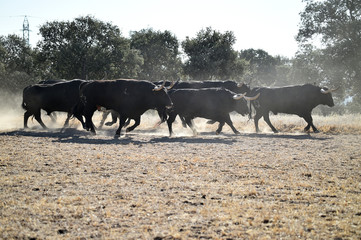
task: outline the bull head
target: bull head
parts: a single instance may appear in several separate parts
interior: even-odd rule
[[[260,94],[259,92],[256,96],[250,97],[244,96],[247,94],[245,93],[243,94],[237,94],[233,96],[233,99],[238,100],[242,98],[243,98],[249,101],[256,100],[260,95]]]
[[[320,92],[321,90],[321,93],[326,94],[333,92],[337,90],[338,90],[339,87],[335,88],[337,89],[327,89],[327,90],[323,88],[321,88]]]

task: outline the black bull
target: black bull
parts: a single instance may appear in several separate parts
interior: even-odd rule
[[[247,85],[242,83],[238,83],[234,81],[229,80],[225,81],[215,80],[208,80],[206,81],[177,81],[172,88],[173,89],[191,89],[212,88],[222,88],[227,89],[235,93],[241,93],[239,94],[247,93],[251,90],[250,89]],[[168,84],[172,84],[170,83],[168,82]]]
[[[166,81],[165,84],[166,87],[172,89],[190,89],[213,88],[222,88],[227,89],[235,93],[247,93],[251,90],[247,85],[242,83],[238,83],[234,81],[229,80],[225,81],[217,80],[207,80],[205,81],[178,81],[176,82]],[[111,110],[111,111],[104,112],[101,122],[99,127],[102,127],[108,114],[111,113],[112,121],[104,124],[110,126],[116,123],[118,115],[117,113]],[[162,85],[165,81],[159,81],[157,82],[153,82],[157,85]],[[183,117],[180,116],[184,127],[187,127]],[[162,117],[161,122],[166,121]]]
[[[330,90],[309,84],[293,86],[275,88],[253,88],[249,95],[260,94],[260,96],[257,100],[252,102],[252,104],[256,111],[256,115],[254,116],[254,120],[256,131],[259,132],[258,122],[261,117],[263,117],[265,122],[267,123],[274,133],[278,132],[277,130],[270,121],[269,116],[270,111],[275,114],[279,113],[294,114],[303,118],[308,124],[303,130],[308,131],[311,126],[314,132],[318,132],[317,128],[313,124],[313,120],[311,114],[312,110],[317,106],[321,104],[330,106],[331,108],[334,104],[331,93],[334,90]]]
[[[23,91],[23,99],[22,106],[26,111],[24,115],[24,128],[28,127],[27,123],[30,116],[34,115],[36,119],[43,128],[47,128],[46,127],[41,118],[41,109],[47,112],[48,115],[55,111],[67,112],[68,116],[65,122],[64,127],[68,125],[68,123],[73,111],[73,107],[79,102],[79,88],[80,84],[84,82],[83,80],[73,80],[69,81],[60,82],[55,84],[38,84],[27,86]],[[75,115],[76,118],[85,126],[81,115]]]
[[[235,134],[239,133],[234,127],[229,115],[230,112],[235,111],[242,115],[248,114],[249,110],[247,106],[247,101],[244,99],[251,100],[255,100],[258,96],[249,99],[242,94],[237,94],[226,89],[218,88],[209,88],[205,89],[184,89],[172,90],[168,93],[173,103],[173,107],[169,112],[167,121],[170,135],[173,135],[172,124],[178,114],[183,117],[187,125],[192,129],[195,135],[196,131],[192,123],[193,118],[200,117],[219,122],[219,126],[215,133],[220,134],[225,123],[229,125]]]
[[[160,112],[165,112],[165,109],[171,107],[172,103],[163,86],[160,87],[148,81],[132,80],[114,80],[110,81],[95,81],[84,84],[80,86],[80,91],[81,105],[83,106],[83,110],[79,110],[79,105],[76,109],[76,112],[82,111],[86,120],[86,128],[91,130],[91,132],[95,133],[92,117],[94,113],[100,106],[106,109],[111,109],[115,111],[119,114],[120,120],[119,127],[116,132],[115,137],[119,136],[126,119],[130,118],[135,120],[135,124],[132,126],[127,128],[127,132],[131,131],[140,124],[140,116],[146,111],[150,109],[156,109]]]

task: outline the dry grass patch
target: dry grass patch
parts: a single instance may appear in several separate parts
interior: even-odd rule
[[[315,117],[315,124],[320,130],[330,128],[323,133],[311,134],[301,133],[305,124],[302,119],[282,116],[270,116],[275,124],[295,125],[295,130],[284,129],[279,135],[267,132],[268,126],[263,125],[263,133],[255,134],[253,123],[234,115],[234,121],[241,134],[236,137],[226,125],[222,134],[214,135],[216,126],[208,125],[201,119],[196,120],[197,125],[204,127],[198,136],[193,136],[191,131],[183,130],[179,121],[174,129],[176,136],[168,139],[166,124],[154,130],[153,125],[158,120],[156,116],[151,115],[132,133],[117,139],[113,139],[114,128],[103,129],[95,137],[80,129],[74,129],[61,133],[56,128],[48,132],[37,129],[5,131],[0,133],[0,239],[81,239],[85,238],[124,239],[296,239],[357,239],[361,237],[361,138],[359,134],[360,126],[360,116],[349,116]]]

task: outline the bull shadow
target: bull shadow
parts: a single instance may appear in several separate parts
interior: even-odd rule
[[[320,141],[331,139],[333,137],[321,133],[315,134],[302,134],[280,133],[276,134],[272,133],[241,133],[239,136],[232,133],[222,133],[218,136],[213,132],[201,132],[196,136],[189,135],[183,136],[174,136],[160,135],[152,131],[145,131],[140,130],[124,135],[124,134],[119,138],[114,138],[114,129],[104,130],[98,131],[98,134],[95,136],[86,131],[73,128],[69,128],[63,129],[59,128],[46,130],[38,129],[21,129],[4,132],[0,132],[0,136],[18,136],[44,138],[50,138],[52,142],[85,144],[117,144],[124,145],[133,144],[137,145],[144,144],[171,143],[208,144],[216,143],[217,144],[224,144],[228,145],[237,144],[240,138],[277,139],[311,140]]]
[[[22,129],[7,131],[0,132],[0,136],[18,136],[33,137],[46,138],[44,137],[53,138],[66,138],[70,136],[77,135],[86,135],[86,132],[72,128],[62,129],[61,128],[57,129],[46,129],[48,130],[33,128],[29,128],[31,129]]]
[[[89,132],[73,128],[60,129],[62,128],[44,130],[35,128],[37,129],[21,129],[4,132],[0,132],[0,136],[19,136],[41,138],[50,138],[51,142],[84,144],[115,144],[126,145],[131,144],[138,145],[145,144],[168,143],[191,143],[189,144],[215,143],[231,145],[237,142],[236,135],[226,134],[215,135],[214,133],[200,133],[196,136],[175,136],[171,137],[164,135],[160,135],[152,131],[152,133],[145,131],[136,131],[124,135],[124,133],[118,138],[114,138],[114,129],[97,131],[97,135],[93,135]]]
[[[131,136],[122,136],[119,138],[114,138],[114,131],[102,131],[97,135],[93,135],[88,131],[71,128],[61,129],[63,128],[51,129],[44,130],[42,129],[35,128],[33,129],[23,129],[15,130],[0,132],[0,136],[18,136],[40,138],[50,138],[52,142],[68,143],[89,144],[122,144],[124,145],[132,143],[133,144],[143,144],[148,142],[135,139]]]
[[[180,136],[170,137],[166,136],[162,137],[161,136],[157,137],[153,137],[152,139],[147,142],[152,144],[161,143],[179,143],[200,144],[214,144],[212,143],[231,145],[237,143],[237,139],[235,138],[231,138],[219,137],[216,135],[212,135],[215,137],[211,138],[207,138],[201,137],[205,135],[201,134],[200,134],[196,136]]]
[[[242,136],[250,138],[263,138],[268,139],[272,138],[277,139],[285,139],[304,140],[319,140],[321,141],[330,139],[333,137],[327,136],[323,135],[325,134],[319,133],[314,134],[306,133],[301,134],[283,133],[250,133],[246,134],[242,134]]]

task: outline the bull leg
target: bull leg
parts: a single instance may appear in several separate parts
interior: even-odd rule
[[[130,124],[131,120],[129,117],[124,124],[123,127],[126,127]]]
[[[231,127],[232,131],[236,134],[240,134],[240,132],[233,126],[233,122],[231,120],[229,115],[228,114],[226,121],[225,122]]]
[[[111,126],[116,123],[119,115],[117,112],[113,111],[111,111],[112,121],[110,122],[105,123],[106,126]],[[130,122],[130,119],[129,120]]]
[[[114,137],[117,138],[121,137],[120,136],[120,133],[122,128],[124,125],[127,118],[120,116],[119,122],[119,126]]]
[[[24,114],[24,128],[28,128],[27,121],[28,123],[28,118],[32,115],[34,115],[28,111],[27,110]]]
[[[127,132],[133,131],[140,123],[141,117],[139,117],[141,116],[137,117],[133,120],[135,120],[134,126],[133,124],[132,126],[127,128],[126,131]]]
[[[174,122],[177,115],[178,114],[174,114],[172,113],[170,114],[169,115],[169,116],[167,120],[168,127],[169,131],[169,136],[171,137],[173,134],[172,127],[172,123]]]
[[[159,125],[167,120],[167,110],[165,109],[161,110],[157,110],[159,118],[160,118],[160,123],[157,125]]]
[[[98,129],[101,129],[104,124],[105,121],[109,113],[108,111],[104,111],[102,115],[102,118],[99,124]]]
[[[216,131],[217,136],[219,133],[220,135],[220,131],[221,132],[223,127],[225,123],[224,121],[220,121],[219,124],[218,129]]]
[[[254,119],[255,128],[257,133],[259,132],[259,128],[258,124],[259,120],[262,116],[263,115],[258,113],[260,112],[256,112],[256,116],[255,114]]]
[[[269,117],[269,112],[268,112],[264,114],[263,117],[265,122],[267,123],[274,133],[278,133],[278,131],[272,124]]]
[[[312,127],[314,133],[319,133],[319,131],[313,124],[313,119],[311,115],[312,114],[308,114],[305,116],[303,116],[304,120],[309,124],[304,128],[304,131],[307,131],[305,132],[309,131],[310,127]]]
[[[184,118],[184,120],[189,127],[190,127],[193,132],[194,137],[195,136],[199,134],[198,133],[194,126],[194,124],[191,118]]]
[[[181,118],[182,125],[185,129],[187,127],[187,123],[184,117],[180,115],[179,116],[180,120]]]
[[[66,126],[67,128],[69,124],[69,121],[72,115],[71,112],[68,112],[67,117],[63,126],[63,130]]]
[[[55,112],[51,113],[46,114],[50,117],[52,122],[56,122],[57,116]]]
[[[85,122],[86,120],[85,125],[87,130],[89,131],[89,130],[95,135],[96,133],[94,125],[92,121],[92,117],[96,109],[95,107],[92,109],[85,109],[84,113],[85,117]]]
[[[72,115],[76,116],[74,117],[76,118],[81,122],[83,129],[86,129],[86,127],[85,123],[83,119],[83,116],[80,114],[77,113]]]
[[[38,111],[34,114],[35,118],[44,129],[48,129],[47,128],[43,122],[41,118],[40,108],[39,111]]]

